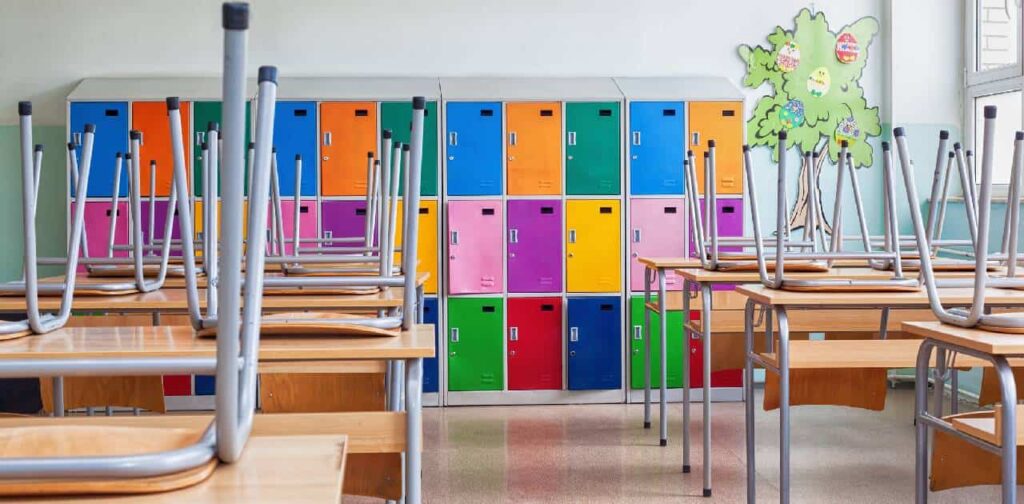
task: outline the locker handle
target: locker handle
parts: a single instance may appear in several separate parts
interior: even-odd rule
[[[696,146],[700,144],[700,134],[699,132],[695,132],[693,133],[692,134],[692,145]]]
[[[512,342],[518,341],[518,327],[510,327],[509,332],[509,337],[510,341],[514,341]]]
[[[641,241],[641,230],[639,229],[634,229],[633,232],[633,239],[634,243],[640,243]]]
[[[457,132],[453,131],[449,133],[449,145],[453,146],[457,146],[458,144],[458,139]]]
[[[509,133],[509,141],[511,146],[515,146],[517,143],[517,133],[513,131]]]
[[[571,131],[567,133],[568,137],[568,145],[571,146],[575,146],[576,144],[576,133],[575,131]]]
[[[634,146],[640,146],[641,144],[641,132],[639,131],[634,131],[632,134],[632,142]]]
[[[78,146],[82,144],[82,133],[80,132],[74,132],[72,136],[72,140],[75,145]]]
[[[572,244],[576,243],[577,239],[577,233],[575,229],[570,229],[569,232],[569,237],[568,241]]]
[[[459,332],[458,328],[451,328],[450,331],[450,342],[454,343],[458,343],[459,341]]]
[[[326,244],[329,246],[333,246],[333,241],[330,240],[333,238],[333,231],[329,230],[325,230],[324,233],[324,237],[328,240]]]
[[[578,342],[579,336],[579,332],[578,327],[570,327],[570,342]]]
[[[325,132],[324,134],[324,138],[323,142],[324,146],[331,146],[332,142],[332,133],[330,132]]]
[[[457,245],[458,243],[458,231],[451,231],[451,244],[453,245]]]
[[[642,340],[642,333],[641,331],[642,329],[640,325],[634,325],[633,327],[634,337],[633,335],[634,340]]]
[[[205,141],[205,137],[206,133],[199,131],[201,132],[196,132],[196,145],[200,145]]]
[[[509,243],[518,243],[518,230],[516,229],[510,229],[509,232]]]

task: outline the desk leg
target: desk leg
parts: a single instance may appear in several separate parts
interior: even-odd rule
[[[927,388],[930,356],[933,349],[933,343],[928,338],[922,342],[918,353],[915,374],[915,436],[915,504],[926,504],[928,499],[928,455],[929,449],[928,426],[921,418],[928,412],[928,401]]]
[[[751,356],[754,350],[754,334],[753,330],[754,316],[754,300],[748,299],[745,306],[744,318],[745,344],[744,392],[746,437],[746,465],[747,487],[747,503],[752,504],[756,503],[756,474],[755,451],[755,425],[754,368]],[[766,325],[770,328],[770,322]]]
[[[777,312],[779,330],[778,353],[779,377],[780,426],[780,504],[788,504],[790,495],[790,372],[789,365],[789,338],[788,315],[785,307],[778,307]]]
[[[702,325],[703,371],[703,439],[702,443],[703,449],[703,481],[704,485],[703,492],[704,497],[711,497],[711,384],[711,345],[712,289],[710,284],[704,283],[702,287]]]
[[[667,369],[668,362],[667,355],[667,343],[668,339],[667,334],[666,289],[666,281],[664,268],[657,271],[658,279],[659,294],[658,305],[659,309],[660,335],[661,350],[660,357],[660,394],[659,407],[660,441],[661,446],[667,446],[668,434],[668,424],[667,401],[668,390],[667,381],[668,374]]]
[[[880,320],[879,335],[879,339],[883,340],[887,339],[888,333],[888,324],[890,313],[890,307],[883,307],[881,310]]]
[[[422,499],[422,388],[423,358],[416,358],[407,360],[407,373],[405,377],[405,386],[407,433],[407,442],[405,458],[406,504],[420,504]]]
[[[58,417],[65,417],[64,398],[64,377],[57,376],[52,378],[52,392],[53,412],[53,416]]]
[[[644,370],[643,374],[644,380],[644,420],[643,427],[648,430],[651,425],[651,385],[650,381],[651,367],[651,363],[650,312],[646,304],[650,302],[651,294],[650,290],[651,278],[651,269],[645,266],[644,275],[644,325],[643,329],[644,347]]]
[[[1017,400],[1015,380],[1011,369],[1005,357],[996,356],[993,359],[1000,383],[1002,407],[1002,415],[1001,420],[1004,427],[1001,434],[1002,456],[1001,460],[1002,476],[1002,503],[1007,504],[1012,504],[1016,502],[1017,469],[1016,422],[1016,410]]]
[[[687,326],[690,310],[690,294],[691,286],[689,282],[683,279],[683,382],[682,386],[683,390],[683,473],[690,473],[691,469],[690,462],[690,397],[691,389],[689,377],[692,364],[691,353],[689,350],[689,341],[691,336]]]

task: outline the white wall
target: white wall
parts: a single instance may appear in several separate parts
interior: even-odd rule
[[[745,68],[735,51],[739,43],[760,44],[777,24],[791,29],[793,16],[810,2],[787,0],[682,1],[678,0],[370,0],[254,0],[250,42],[252,71],[259,64],[276,64],[285,75],[514,75],[533,76],[570,75],[629,76],[703,74],[725,76],[739,83]],[[63,98],[79,79],[98,76],[217,75],[220,62],[219,0],[6,0],[0,1],[0,96],[0,124],[15,124],[15,102],[26,98],[36,102],[37,122],[56,125],[64,122]],[[817,1],[835,28],[867,14],[882,19],[886,14],[883,0]],[[878,104],[883,97],[883,54],[879,43],[864,74],[868,103]],[[941,38],[925,32],[914,52]]]
[[[921,124],[960,124],[962,120],[963,46],[963,0],[900,0],[889,3],[894,28],[891,35],[892,56],[891,87],[891,112],[895,124],[905,121]]]

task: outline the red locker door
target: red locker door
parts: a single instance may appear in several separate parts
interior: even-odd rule
[[[690,383],[690,388],[699,388],[703,386],[703,342],[699,339],[688,338],[688,348],[691,366],[689,371]],[[711,387],[742,387],[743,381],[743,369],[726,369],[717,371],[711,372]],[[700,320],[700,311],[691,311],[691,320]],[[712,345],[714,344],[714,340],[712,336]]]
[[[562,340],[561,336],[562,320],[562,298],[552,297],[542,298],[509,298],[507,315],[508,379],[509,390],[560,390],[562,386]]]

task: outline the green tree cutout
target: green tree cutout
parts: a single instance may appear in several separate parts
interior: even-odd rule
[[[788,134],[787,146],[798,150],[802,159],[805,152],[819,153],[817,165],[813,167],[814,179],[817,185],[825,158],[837,163],[841,140],[847,139],[855,168],[871,166],[873,162],[873,149],[866,139],[880,135],[879,107],[868,107],[860,81],[869,53],[869,47],[879,28],[878,20],[870,17],[861,18],[835,32],[831,31],[823,13],[812,14],[806,7],[797,14],[792,32],[778,27],[767,37],[770,47],[741,45],[737,51],[748,67],[742,84],[753,89],[768,84],[772,91],[758,100],[747,123],[747,140],[749,145],[770,147],[774,162],[778,157],[778,132],[785,130]],[[806,221],[812,167],[803,161],[800,168],[797,201],[790,218],[790,226],[795,229],[803,226]],[[859,51],[837,51],[837,41],[849,42],[852,36]],[[822,213],[823,206],[819,203],[817,221],[825,232],[832,232]]]

